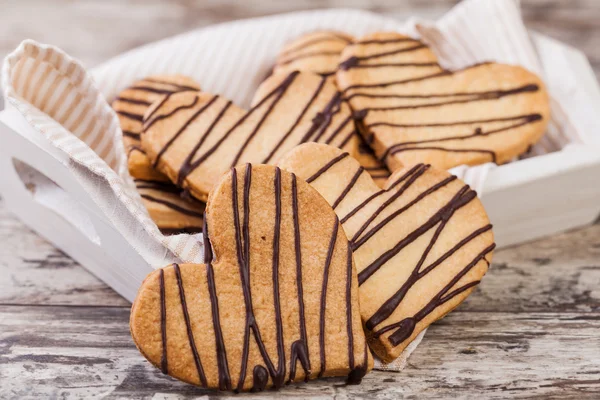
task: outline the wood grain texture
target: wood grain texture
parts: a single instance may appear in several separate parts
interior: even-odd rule
[[[341,380],[328,380],[288,387],[281,393],[268,392],[243,398],[358,398],[381,399],[435,397],[484,398],[597,398],[600,386],[600,224],[583,229],[496,252],[493,265],[480,288],[455,313],[433,325],[402,373],[372,372],[360,386],[345,386]],[[195,398],[200,396],[240,398],[229,394],[215,395],[170,379],[148,364],[137,351],[128,332],[129,304],[67,256],[52,247],[11,216],[0,201],[0,398]],[[364,8],[402,19],[414,15],[434,19],[455,4],[456,0],[329,0],[303,0],[294,2],[214,0],[134,1],[7,0],[0,11],[0,56],[6,55],[25,37],[60,46],[89,66],[144,43],[217,22],[304,9],[339,6]],[[600,1],[522,0],[527,26],[584,50],[600,77]]]

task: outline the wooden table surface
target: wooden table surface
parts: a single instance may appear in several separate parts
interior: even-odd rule
[[[325,380],[287,387],[282,391],[232,397],[345,398],[389,399],[403,397],[487,397],[600,398],[600,225],[596,225],[497,252],[492,267],[480,288],[453,314],[433,325],[402,373],[371,372],[360,386],[345,386],[341,380]],[[0,201],[0,398],[80,398],[85,397],[138,398],[218,397],[213,393],[186,385],[164,376],[143,359],[133,344],[128,331],[129,304],[75,262],[28,229],[10,214]],[[216,0],[196,1],[78,1],[15,0],[4,3],[0,15],[0,56],[4,56],[26,37],[60,46],[89,66],[140,44],[215,22],[295,10],[341,5],[337,1],[307,0],[293,2]],[[596,0],[561,1],[557,0],[522,0],[527,26],[583,49],[600,75],[600,2]],[[435,18],[456,3],[449,0],[344,1],[345,7],[361,7],[401,18],[413,15]]]

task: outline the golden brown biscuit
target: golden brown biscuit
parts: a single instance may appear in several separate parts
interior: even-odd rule
[[[549,118],[549,99],[543,82],[534,74],[520,67],[494,63],[486,63],[451,72],[442,68],[431,50],[421,42],[397,33],[376,33],[366,36],[346,47],[342,55],[343,61],[336,75],[338,84],[358,117],[362,119],[363,134],[377,155],[392,170],[422,162],[446,169],[462,164],[475,165],[491,161],[502,164],[523,153],[544,134]]]
[[[280,166],[304,179],[322,194],[335,210],[350,241],[358,273],[361,314],[370,346],[379,357],[387,362],[394,360],[420,332],[460,304],[473,290],[488,269],[494,247],[492,228],[486,213],[475,192],[457,178],[442,170],[422,164],[396,171],[389,180],[384,190],[380,189],[358,163],[346,153],[333,147],[314,143],[299,145],[280,160]]]
[[[204,201],[208,193],[224,172],[233,166],[246,162],[272,164],[284,153],[300,143],[312,141],[335,145],[355,155],[359,152],[360,140],[356,134],[349,106],[341,100],[341,95],[334,84],[326,78],[312,73],[295,71],[289,74],[274,74],[259,87],[252,108],[248,111],[244,111],[224,98],[206,93],[177,93],[171,96],[158,107],[147,121],[142,139],[142,146],[157,169],[165,174],[180,187],[188,188],[193,196]]]
[[[123,134],[123,139],[128,157],[128,166],[130,174],[135,178],[150,180],[157,180],[168,181],[167,177],[152,168],[148,159],[140,144],[140,136],[142,129],[142,123],[144,115],[153,103],[160,101],[170,94],[183,91],[200,91],[199,85],[193,79],[180,75],[156,75],[137,81],[121,92],[112,102],[112,107],[117,113]]]
[[[373,365],[363,332],[358,309],[358,286],[349,244],[332,209],[318,193],[302,180],[273,166],[247,164],[231,170],[215,187],[208,200],[205,233],[212,237],[205,236],[205,265],[173,265],[153,272],[144,281],[133,304],[130,322],[132,336],[142,354],[165,373],[189,383],[224,390],[257,390],[324,376],[347,376],[356,384]]]
[[[274,69],[275,72],[291,72],[296,70],[303,71],[309,71],[324,75],[334,75],[340,61],[340,56],[344,48],[355,39],[351,36],[341,32],[324,30],[305,34],[290,42],[284,46],[277,59]]]
[[[187,233],[196,233],[201,232],[203,223],[203,216],[205,204],[188,196],[188,198],[184,198],[184,192],[169,182],[155,181],[136,179],[135,181],[136,187],[142,198],[142,202],[148,211],[150,216],[164,234]]]
[[[334,82],[334,75],[341,60],[341,54],[343,49],[355,39],[351,36],[337,31],[318,31],[303,35],[285,46],[279,56],[273,71],[280,73],[284,71],[291,72],[295,70],[312,72],[331,77]],[[354,157],[360,162],[371,175],[375,182],[382,188],[390,174],[385,165],[377,159],[374,153],[363,138],[359,136],[358,151],[352,152]]]

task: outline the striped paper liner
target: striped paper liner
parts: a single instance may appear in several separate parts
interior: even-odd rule
[[[522,21],[517,0],[466,0],[436,23],[414,19],[405,23],[366,12],[346,9],[301,12],[222,24],[191,32],[144,46],[117,57],[88,72],[75,60],[57,48],[26,39],[4,62],[2,80],[6,102],[15,108],[56,147],[68,155],[70,170],[80,178],[110,223],[131,242],[131,246],[152,266],[160,267],[171,261],[202,263],[202,246],[197,236],[187,235],[163,236],[150,218],[129,175],[118,120],[108,102],[133,81],[151,74],[177,73],[187,75],[201,83],[203,90],[223,95],[243,107],[248,106],[254,91],[270,70],[281,47],[288,41],[304,33],[320,29],[336,29],[358,36],[371,32],[390,30],[420,36],[438,55],[442,64],[450,68],[458,68],[482,61],[496,61],[522,65],[544,77],[544,71]],[[552,97],[553,116],[548,133],[533,150],[534,155],[556,151],[571,143],[585,142],[582,123],[576,114],[588,112],[585,107],[566,104],[557,96]],[[458,167],[452,171],[480,192],[491,164],[475,167]],[[387,365],[377,362],[376,369],[400,371],[406,365],[408,357],[422,339],[424,331],[398,359]],[[114,200],[124,203],[126,212],[115,211]],[[151,242],[138,240],[142,230],[149,234]],[[560,90],[547,80],[551,95]]]

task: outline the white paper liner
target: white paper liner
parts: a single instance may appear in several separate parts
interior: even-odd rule
[[[522,22],[517,0],[466,0],[436,23],[415,19],[405,23],[366,12],[354,10],[331,10],[302,12],[222,24],[191,32],[145,46],[121,55],[88,72],[76,61],[59,49],[27,40],[4,60],[2,84],[7,105],[15,108],[56,147],[69,156],[69,168],[80,180],[111,224],[130,241],[132,246],[151,266],[160,267],[171,261],[198,263],[202,261],[202,247],[197,237],[184,234],[164,237],[149,217],[129,176],[118,119],[107,103],[121,90],[136,80],[151,74],[180,73],[196,79],[205,91],[221,94],[241,106],[248,106],[254,91],[270,69],[283,44],[303,33],[321,29],[336,29],[359,36],[376,31],[394,30],[419,36],[431,46],[445,67],[458,68],[482,61],[496,61],[521,65],[544,76],[552,97],[552,119],[548,133],[533,150],[534,155],[560,150],[569,144],[598,141],[587,133],[598,131],[598,125],[586,105],[586,94],[571,82],[559,79],[555,63],[561,61],[542,54],[541,62]],[[451,170],[481,193],[487,173],[493,165],[488,164],[476,167],[459,167]],[[415,339],[398,359],[387,365],[377,363],[375,368],[398,371],[403,369],[409,356],[424,336],[424,332]],[[126,205],[126,212],[116,210],[115,199]],[[545,77],[545,65],[553,64],[551,77]],[[150,239],[140,240],[142,230],[150,233]]]

